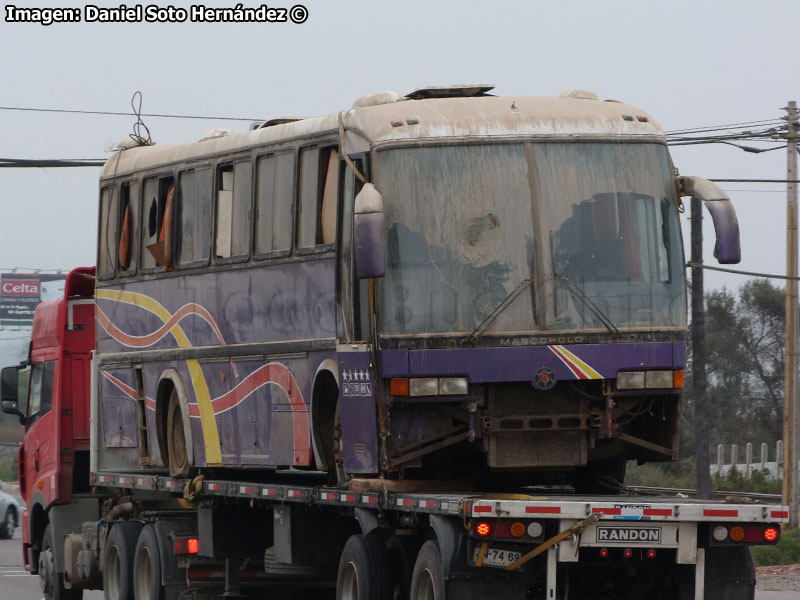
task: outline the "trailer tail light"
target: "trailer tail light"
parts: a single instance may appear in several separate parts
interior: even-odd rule
[[[648,559],[655,559],[656,555],[656,550],[652,549],[648,549],[646,553]]]
[[[609,555],[609,550],[606,548],[602,548],[599,552],[599,556],[604,559],[608,557]]]
[[[712,531],[712,536],[716,541],[721,542],[725,541],[728,537],[728,528],[722,525],[717,525]]]
[[[174,542],[174,554],[179,555],[198,554],[199,550],[199,538],[185,538],[183,539],[176,539]]]
[[[528,535],[533,538],[539,538],[543,533],[543,526],[538,521],[533,521],[528,525],[527,530]]]
[[[521,522],[515,522],[510,525],[509,531],[512,537],[518,538],[522,536],[526,533],[526,529],[525,525]]]
[[[625,559],[631,559],[633,555],[633,553],[632,549],[628,549],[630,548],[624,550],[623,555]]]
[[[478,536],[483,537],[487,537],[491,532],[491,525],[484,521],[480,521],[475,528],[475,532]]]
[[[772,544],[776,543],[780,535],[779,528],[773,525],[718,525],[711,531],[713,540],[720,543],[731,543],[763,544],[765,543]]]
[[[773,527],[768,527],[763,531],[763,536],[764,540],[768,542],[773,543],[777,541],[779,536],[779,532],[777,528]]]
[[[745,531],[743,527],[739,526],[735,526],[730,529],[729,534],[731,540],[735,542],[740,542],[744,540],[745,536]]]

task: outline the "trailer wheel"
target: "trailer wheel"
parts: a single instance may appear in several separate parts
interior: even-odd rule
[[[353,535],[348,540],[341,554],[337,578],[336,593],[336,600],[389,600],[391,596],[389,585],[390,578],[387,555],[382,539],[374,535]]]
[[[138,539],[143,524],[136,522],[120,522],[112,525],[105,545],[103,557],[103,587],[106,600],[134,600],[133,577],[134,557]]]
[[[187,446],[184,429],[183,417],[177,391],[174,387],[171,392],[167,413],[167,428],[166,433],[169,468],[170,476],[174,478],[188,477],[190,468],[188,457]]]
[[[133,585],[135,598],[151,600],[162,600],[164,588],[161,584],[161,567],[159,549],[154,525],[150,524],[144,527],[139,536],[136,546],[133,567]]]
[[[83,595],[83,590],[79,589],[68,589],[64,587],[63,574],[56,573],[55,569],[53,545],[53,536],[51,527],[49,523],[45,529],[42,544],[42,549],[39,555],[38,575],[42,592],[46,600],[80,600]]]
[[[417,556],[411,580],[410,600],[445,600],[443,561],[436,541],[429,540],[423,544]]]

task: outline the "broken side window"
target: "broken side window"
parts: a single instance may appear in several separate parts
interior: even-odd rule
[[[221,258],[244,257],[249,253],[251,199],[252,193],[252,165],[249,160],[219,167],[217,179],[216,231],[215,240],[215,257]]]
[[[142,248],[147,250],[142,252],[142,267],[151,269],[157,266],[165,266],[168,270],[172,268],[172,225],[175,201],[174,176],[168,176],[146,178],[144,183],[143,208]]]
[[[315,246],[335,243],[336,227],[338,180],[338,150],[332,146],[327,148],[310,148],[302,151],[300,161],[300,183],[298,229],[298,248],[310,248]]]

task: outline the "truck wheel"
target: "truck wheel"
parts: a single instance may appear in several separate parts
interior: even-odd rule
[[[154,525],[150,524],[144,527],[139,536],[136,546],[133,567],[133,575],[134,597],[139,599],[156,600],[162,600],[164,588],[161,584],[161,569],[159,549]]]
[[[167,445],[170,477],[181,478],[188,476],[190,467],[188,459],[188,455],[184,429],[182,411],[178,397],[177,390],[173,389],[171,394],[167,411]]]
[[[429,540],[423,544],[417,556],[411,580],[410,600],[445,600],[443,564],[437,542]]]
[[[113,524],[105,545],[103,557],[103,587],[106,600],[134,600],[133,577],[134,557],[137,544],[137,539],[142,528],[142,523],[132,522],[121,522]]]
[[[391,596],[389,585],[390,577],[387,556],[383,541],[380,537],[373,535],[353,535],[348,540],[341,554],[338,571],[336,590],[336,600],[389,600]]]
[[[38,570],[40,586],[46,600],[80,600],[83,595],[83,590],[79,589],[68,589],[64,587],[63,574],[56,573],[55,569],[53,545],[53,536],[50,524],[45,527],[42,544],[42,549],[39,555],[39,561]]]
[[[14,534],[16,525],[16,516],[13,508],[9,508],[6,512],[5,517],[0,525],[0,539],[12,539]]]

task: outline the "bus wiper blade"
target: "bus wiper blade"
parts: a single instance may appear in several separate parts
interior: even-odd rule
[[[579,287],[574,284],[561,272],[554,272],[555,277],[561,280],[574,297],[578,298],[602,323],[615,337],[620,337],[620,332],[616,325],[605,314]]]
[[[532,283],[532,279],[529,278],[522,281],[478,326],[470,335],[467,339],[468,344],[471,345],[475,343],[485,330],[496,318],[500,314]]]

